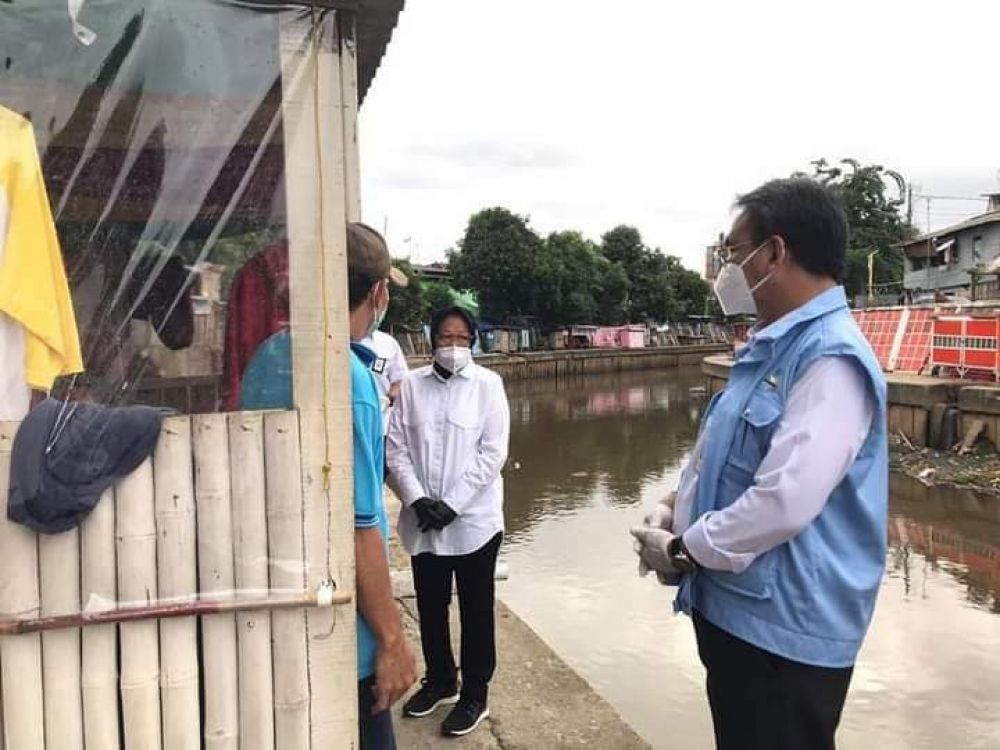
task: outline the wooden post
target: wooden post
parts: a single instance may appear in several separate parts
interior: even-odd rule
[[[271,588],[277,590],[302,590],[305,585],[305,567],[303,541],[303,515],[298,420],[296,412],[281,412],[265,415],[265,459],[266,471],[268,550]],[[310,748],[309,683],[305,612],[300,609],[272,612],[275,725],[276,747],[291,750]]]
[[[229,445],[234,544],[234,574],[237,590],[266,591],[269,587],[262,418],[259,413],[236,413],[229,417]],[[275,748],[274,729],[271,643],[271,618],[269,612],[244,612],[237,615],[239,662],[240,728],[241,749],[246,750]]]
[[[47,708],[45,718],[46,748],[57,750],[84,747],[81,684],[81,645],[80,630],[75,628],[42,634],[44,704]],[[39,536],[39,562],[42,617],[76,613],[80,608],[79,531],[75,529],[60,534]]]
[[[82,682],[85,746],[90,750],[118,750],[120,742],[118,700],[117,629],[116,625],[102,625],[85,628],[82,635]],[[117,596],[115,534],[115,506],[114,491],[108,490],[81,527],[81,575],[82,601],[84,608],[114,609]]]
[[[151,460],[147,460],[132,474],[121,481],[116,488],[117,550],[119,600],[123,603],[140,603],[154,600],[158,598],[154,486]],[[121,693],[125,747],[157,750],[161,746],[161,725],[159,679],[160,671],[158,625],[156,621],[121,624],[120,629],[121,655]]]
[[[191,424],[190,417],[176,417],[164,421],[154,458],[154,476],[157,537],[158,589],[162,599],[194,600],[197,595],[196,528],[193,483]],[[196,618],[186,617],[160,621],[162,723],[164,748],[199,750],[201,742]]]
[[[193,417],[193,428],[195,471],[195,492],[198,532],[199,589],[203,595],[218,594],[232,596],[235,588],[232,511],[229,473],[230,467],[227,420],[225,414],[212,414]],[[239,706],[236,620],[234,614],[222,614],[202,617],[202,656],[204,688],[204,741],[207,750],[236,750],[239,746]]]
[[[286,19],[282,28],[283,112],[289,247],[289,266],[294,398],[300,417],[307,584],[310,591],[329,579],[342,589],[354,589],[353,502],[346,256],[346,164],[339,42],[334,14],[314,14],[303,19]],[[354,607],[310,611],[307,615],[311,700],[310,723],[313,747],[346,747],[357,743],[357,687]]]
[[[2,671],[3,705],[5,745],[10,748],[44,748],[44,721],[41,641],[38,634],[0,637],[0,667]],[[0,566],[0,612],[12,614],[37,615],[40,609],[36,534],[24,527],[8,520],[6,513],[0,513],[0,548],[7,564]],[[18,425],[4,422],[0,427],[0,497],[7,498],[9,489],[10,455]]]

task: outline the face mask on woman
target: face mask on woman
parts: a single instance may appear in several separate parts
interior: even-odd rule
[[[434,360],[441,367],[451,373],[458,373],[471,362],[472,358],[471,350],[469,347],[455,346],[447,346],[435,349],[434,354]]]

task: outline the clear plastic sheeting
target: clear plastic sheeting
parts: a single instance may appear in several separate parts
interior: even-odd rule
[[[258,348],[268,337],[288,329],[289,319],[282,121],[281,26],[293,19],[332,18],[333,13],[292,4],[183,0],[14,0],[0,5],[0,107],[31,122],[75,310],[85,373],[61,384],[58,394],[102,403],[166,405],[187,413],[239,408],[242,376]]]
[[[347,398],[347,372],[337,374],[332,341],[347,349],[346,318],[336,306],[347,273],[329,262],[358,181],[333,165],[357,162],[353,134],[357,100],[354,16],[309,4],[210,0],[0,0],[0,406],[16,405],[0,415],[0,499],[10,496],[16,439],[33,425],[18,420],[61,406],[36,456],[47,475],[88,486],[88,510],[66,531],[40,534],[0,513],[0,698],[0,747],[131,747],[292,748],[349,746],[356,730],[353,587],[353,554],[349,506],[349,434],[329,418]],[[162,421],[155,444],[105,486],[93,481],[140,442],[106,437],[126,421],[94,416],[95,406],[155,414]],[[299,352],[316,352],[312,368],[322,375],[292,404],[292,334]],[[299,331],[291,331],[291,286],[305,291],[296,300]],[[78,502],[85,491],[63,487],[62,497]],[[290,236],[298,271],[289,280]],[[56,400],[37,404],[45,390]]]

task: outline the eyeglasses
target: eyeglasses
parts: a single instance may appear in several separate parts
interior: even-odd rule
[[[464,346],[468,346],[471,342],[471,337],[467,335],[457,334],[441,334],[435,337],[435,341],[438,345],[449,346],[457,345]]]
[[[730,245],[722,245],[718,247],[716,252],[718,257],[722,263],[728,263],[733,262],[734,255],[739,252],[739,249],[749,245],[753,244],[754,240],[748,240]]]

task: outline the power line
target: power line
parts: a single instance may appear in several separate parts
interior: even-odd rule
[[[989,200],[989,198],[985,196],[966,197],[958,196],[937,195],[929,194],[922,194],[914,193],[912,197],[916,199],[931,200],[929,199],[938,200],[969,201],[976,201],[980,202]]]

